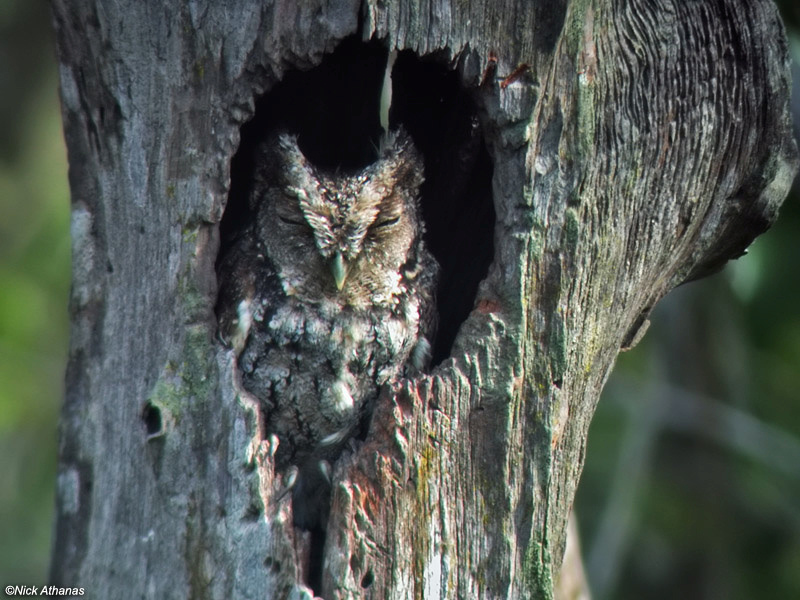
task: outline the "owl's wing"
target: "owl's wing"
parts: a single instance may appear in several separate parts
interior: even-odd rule
[[[438,324],[438,313],[436,303],[436,294],[439,278],[440,267],[437,261],[427,249],[423,247],[422,254],[423,269],[420,276],[418,293],[420,300],[420,319],[419,334],[427,339],[429,343],[433,344]]]
[[[418,302],[419,323],[417,333],[417,342],[413,349],[406,369],[408,374],[412,374],[426,370],[430,363],[434,341],[438,324],[438,315],[436,303],[436,293],[440,269],[436,260],[423,244],[417,244],[413,264],[407,264],[406,275],[411,294]]]
[[[257,266],[257,254],[251,229],[247,229],[236,239],[220,263],[218,270],[219,295],[216,309],[219,325],[219,336],[224,343],[233,347],[238,354],[244,346],[248,336],[251,319],[250,307],[256,292]]]

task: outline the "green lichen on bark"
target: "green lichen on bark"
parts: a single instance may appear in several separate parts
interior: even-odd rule
[[[160,409],[166,423],[179,420],[189,404],[208,401],[216,385],[216,373],[212,366],[213,351],[214,347],[210,340],[207,328],[201,325],[189,325],[184,332],[184,342],[181,356],[174,360],[168,360],[146,401]]]

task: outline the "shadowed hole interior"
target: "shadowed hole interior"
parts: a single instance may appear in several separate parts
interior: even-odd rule
[[[374,575],[372,570],[370,568],[365,574],[362,578],[360,584],[363,589],[366,589],[370,587],[374,581]]]
[[[161,433],[163,425],[162,424],[161,410],[156,406],[149,402],[144,405],[141,418],[145,425],[146,431],[148,436],[155,436]]]

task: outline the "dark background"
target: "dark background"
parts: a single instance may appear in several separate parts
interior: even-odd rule
[[[712,278],[680,287],[657,306],[648,335],[636,349],[621,356],[603,395],[591,431],[585,469],[577,500],[587,568],[596,599],[800,599],[800,208],[796,191],[786,202],[776,226],[752,245],[749,253]],[[40,0],[0,0],[0,584],[43,585],[47,576],[53,517],[58,415],[68,341],[69,237],[69,195],[57,93],[57,73],[47,4]],[[800,61],[800,6],[789,0],[782,4],[796,63]],[[795,85],[795,119],[800,121],[800,93]]]

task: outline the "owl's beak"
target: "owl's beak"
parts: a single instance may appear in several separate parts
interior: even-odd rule
[[[337,290],[341,290],[343,288],[347,275],[347,266],[341,252],[336,252],[333,257],[331,264],[331,268]]]

